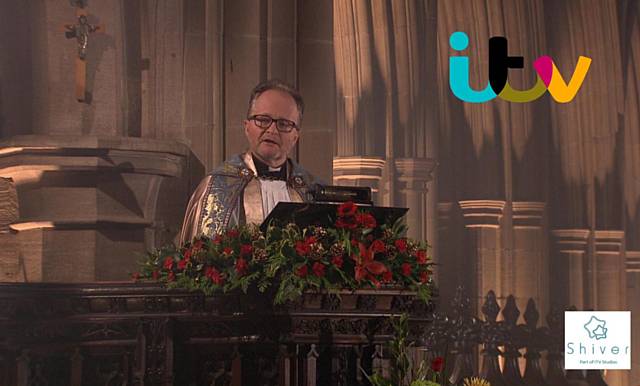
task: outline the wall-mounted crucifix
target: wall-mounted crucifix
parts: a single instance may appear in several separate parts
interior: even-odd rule
[[[86,56],[89,43],[89,35],[95,32],[104,32],[104,25],[90,25],[87,18],[86,0],[70,0],[71,5],[76,8],[77,24],[64,24],[65,35],[68,39],[75,38],[77,43],[77,54],[75,62],[75,91],[77,102],[85,102],[87,97],[86,86]]]

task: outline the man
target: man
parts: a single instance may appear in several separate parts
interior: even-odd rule
[[[287,156],[297,143],[304,106],[302,98],[294,88],[283,82],[276,80],[270,80],[257,85],[251,94],[247,116],[243,123],[249,146],[248,152],[234,156],[203,179],[189,201],[179,239],[180,245],[201,235],[211,236],[229,227],[249,223],[260,224],[278,202],[302,202],[311,200],[310,188],[314,183],[314,178]]]

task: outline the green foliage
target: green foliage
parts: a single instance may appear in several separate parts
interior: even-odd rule
[[[428,245],[406,238],[406,225],[400,220],[392,224],[376,224],[374,217],[347,202],[339,208],[333,227],[322,227],[312,226],[302,229],[294,224],[280,227],[270,224],[263,234],[257,226],[250,225],[233,228],[211,238],[201,237],[179,247],[167,246],[147,254],[140,263],[140,272],[135,274],[135,278],[160,281],[170,288],[182,288],[202,291],[208,295],[233,291],[248,292],[251,287],[262,293],[273,290],[275,305],[297,300],[307,290],[326,290],[392,287],[408,288],[416,292],[418,298],[426,302],[430,297],[432,283],[430,279],[432,265],[427,255]]]

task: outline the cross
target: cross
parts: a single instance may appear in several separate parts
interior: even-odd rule
[[[79,24],[65,24],[64,26],[66,39],[75,38],[77,42],[77,56],[75,62],[75,91],[77,102],[85,102],[86,98],[86,55],[88,44],[90,34],[96,32],[104,32],[104,25],[99,25],[95,26],[88,23],[87,18],[87,12],[85,6],[85,1],[81,0],[70,0],[72,6],[76,7],[76,16]]]

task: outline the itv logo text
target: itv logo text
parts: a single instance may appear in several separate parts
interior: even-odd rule
[[[584,81],[591,63],[591,59],[584,56],[579,56],[576,66],[568,84],[564,80],[551,57],[547,56],[538,57],[532,64],[537,74],[537,82],[533,87],[527,90],[517,90],[511,87],[508,81],[508,69],[524,69],[524,58],[520,56],[508,56],[508,46],[506,37],[494,36],[489,39],[489,83],[484,90],[473,90],[469,84],[469,56],[451,56],[449,60],[449,78],[451,90],[456,97],[466,102],[475,103],[483,103],[498,97],[506,101],[522,103],[538,99],[548,90],[555,101],[559,103],[567,103],[573,100]],[[464,51],[469,46],[469,39],[466,33],[458,31],[451,35],[449,41],[451,48],[457,51]]]

